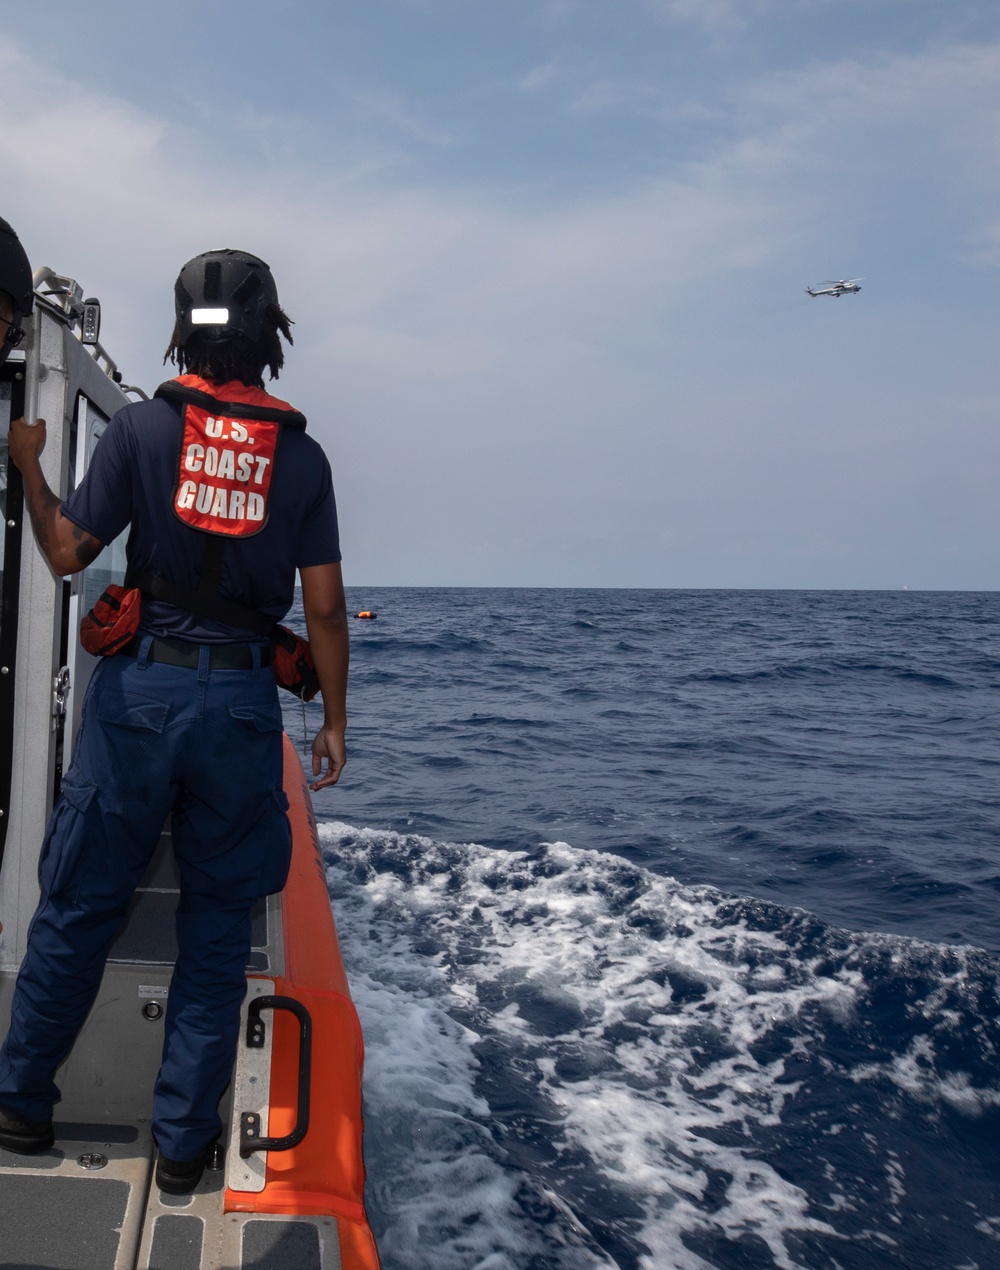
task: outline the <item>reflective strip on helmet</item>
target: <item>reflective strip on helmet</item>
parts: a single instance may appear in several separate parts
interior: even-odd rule
[[[190,319],[193,325],[224,325],[228,323],[229,317],[229,308],[193,308],[190,314]]]

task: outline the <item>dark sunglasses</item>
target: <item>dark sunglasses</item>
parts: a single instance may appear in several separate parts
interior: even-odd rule
[[[2,343],[14,347],[20,344],[24,338],[25,333],[20,327],[7,324],[8,328]],[[0,319],[5,321],[7,319]]]

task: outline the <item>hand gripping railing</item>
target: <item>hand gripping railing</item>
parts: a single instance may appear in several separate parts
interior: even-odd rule
[[[283,1009],[292,1013],[298,1018],[300,1029],[298,1099],[296,1123],[291,1133],[281,1138],[261,1137],[261,1116],[253,1112],[242,1112],[240,1120],[240,1157],[246,1159],[257,1151],[282,1151],[294,1148],[305,1136],[309,1126],[311,1067],[311,1020],[308,1010],[296,999],[280,996],[259,996],[249,1003],[246,1042],[247,1048],[258,1049],[265,1045],[265,1026],[260,1016],[262,1009]]]

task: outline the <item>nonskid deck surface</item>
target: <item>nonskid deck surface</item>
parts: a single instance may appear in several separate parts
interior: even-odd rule
[[[57,1144],[49,1151],[29,1158],[0,1150],[0,1267],[4,1270],[120,1270],[133,1267],[149,1173],[150,1144],[148,1128],[73,1124],[56,1121]],[[77,1161],[95,1162],[106,1161],[99,1170],[90,1170]]]
[[[339,1241],[335,1219],[315,1217],[278,1217],[222,1213],[223,1171],[209,1172],[191,1196],[169,1197],[150,1187],[152,1145],[147,1131],[138,1132],[131,1126],[66,1125],[56,1122],[57,1146],[40,1156],[22,1157],[0,1150],[0,1270],[340,1270]],[[99,1169],[92,1168],[95,1155],[106,1161]]]
[[[65,1096],[56,1111],[54,1148],[37,1156],[20,1156],[0,1149],[0,1270],[340,1270],[337,1220],[323,1217],[287,1217],[223,1212],[224,1171],[207,1171],[193,1195],[176,1197],[164,1196],[151,1183],[155,1153],[148,1122],[151,1093],[162,1037],[162,1018],[148,1019],[142,1007],[164,997],[176,951],[173,917],[180,893],[167,831],[113,946],[99,999],[69,1061],[57,1078]],[[266,903],[254,911],[250,973],[268,972],[279,959]],[[8,981],[3,996],[8,1006],[11,985]]]

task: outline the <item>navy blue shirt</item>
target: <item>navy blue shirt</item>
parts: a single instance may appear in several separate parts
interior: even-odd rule
[[[82,483],[63,503],[62,514],[103,543],[111,543],[131,524],[126,550],[130,568],[155,574],[188,589],[197,585],[206,534],[183,523],[173,511],[173,494],[178,472],[182,427],[180,409],[162,399],[128,405],[115,414],[102,436]],[[329,462],[318,443],[300,429],[282,427],[272,474],[267,524],[254,537],[226,539],[220,595],[280,621],[293,602],[296,570],[341,560],[336,505]],[[261,636],[143,597],[141,632],[202,643],[257,642]]]

